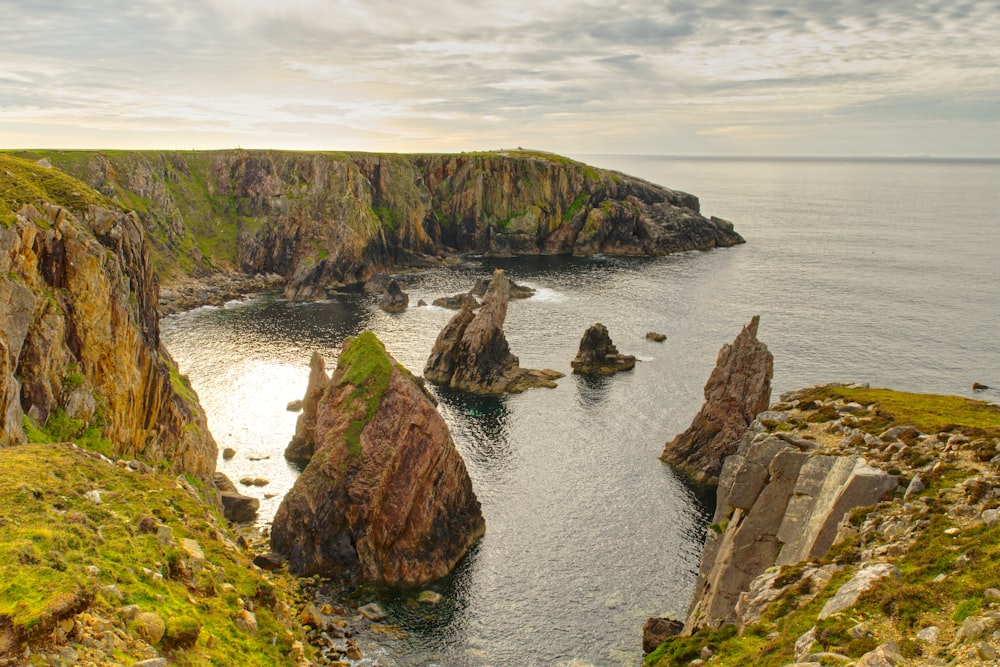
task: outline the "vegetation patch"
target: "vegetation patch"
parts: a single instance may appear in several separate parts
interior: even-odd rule
[[[76,212],[84,211],[92,204],[112,209],[119,208],[113,201],[91,189],[85,184],[69,176],[58,169],[42,167],[29,160],[6,154],[0,154],[0,225],[7,227],[16,220],[15,212],[24,204],[37,204],[44,201],[53,203]]]
[[[587,194],[581,193],[575,197],[573,201],[563,214],[562,220],[564,223],[570,221],[580,211],[587,199]]]
[[[361,453],[360,434],[377,411],[389,382],[393,365],[381,341],[371,331],[365,331],[355,338],[345,341],[345,349],[338,362],[338,367],[344,370],[338,386],[350,385],[354,388],[347,401],[347,409],[351,414],[362,413],[361,417],[353,418],[345,434],[345,439],[348,451],[355,456]]]

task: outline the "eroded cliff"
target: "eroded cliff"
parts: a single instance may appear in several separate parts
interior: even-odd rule
[[[215,467],[216,447],[195,394],[159,340],[158,285],[140,221],[108,199],[58,171],[12,157],[0,156],[0,180],[2,187],[0,242],[0,445],[16,445],[27,441],[70,440],[95,448],[109,456],[142,459],[210,479]]]
[[[601,170],[552,154],[520,150],[449,155],[394,155],[233,150],[208,152],[120,152],[54,151],[23,153],[35,159],[42,157],[137,212],[155,245],[157,268],[166,284],[182,286],[187,277],[237,271],[248,276],[276,273],[287,279],[286,297],[298,299],[321,298],[326,287],[359,282],[377,272],[436,263],[456,253],[527,254],[531,253],[660,255],[679,251],[729,246],[744,242],[729,222],[700,215],[698,198],[612,171]]]

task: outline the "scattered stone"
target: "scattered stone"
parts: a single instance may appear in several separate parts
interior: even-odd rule
[[[978,642],[975,647],[977,656],[982,660],[988,662],[993,662],[997,656],[997,652],[995,648],[984,642]]]
[[[620,354],[611,339],[607,329],[602,323],[596,323],[588,328],[581,339],[577,355],[571,362],[573,373],[605,375],[634,368],[636,361],[634,356]]]
[[[226,519],[238,523],[242,523],[252,521],[257,515],[260,503],[258,499],[237,493],[229,492],[222,492],[220,495],[223,508],[223,514]]]
[[[932,625],[924,628],[917,632],[916,637],[917,640],[933,645],[938,643],[940,632],[940,628]]]
[[[136,662],[132,663],[132,667],[167,667],[167,659],[160,657],[157,658],[149,659]]]
[[[164,620],[158,615],[152,612],[141,612],[135,617],[134,622],[136,629],[141,636],[152,645],[158,644],[164,635],[166,627]]]
[[[295,413],[300,412],[303,408],[303,399],[296,399],[289,402],[286,406],[287,411]]]
[[[378,604],[373,602],[365,605],[357,609],[358,613],[366,619],[370,621],[380,621],[386,618],[386,614]]]
[[[259,477],[252,477],[248,476],[240,479],[240,484],[246,486],[254,486],[261,487],[269,484],[269,480],[265,478]]]
[[[97,566],[89,565],[84,568],[85,573],[90,577],[96,578],[100,574],[100,570]]]
[[[101,496],[99,490],[92,490],[83,494],[83,497],[89,501],[97,505],[101,505]]]
[[[242,609],[237,615],[235,619],[235,624],[238,629],[249,634],[255,634],[258,630],[258,625],[256,617],[254,613],[247,609]]]
[[[442,594],[429,590],[425,590],[420,593],[417,598],[418,604],[437,605],[442,601]]]
[[[994,588],[987,588],[983,593],[984,599],[989,600],[996,601],[1000,601],[1000,589]]]
[[[645,339],[650,341],[657,342],[662,342],[666,340],[667,336],[664,334],[650,331],[645,334]]]
[[[400,287],[397,281],[392,279],[387,284],[378,302],[378,306],[384,311],[390,313],[404,312],[408,308],[409,302],[409,297]]]
[[[647,620],[643,627],[643,652],[647,654],[654,650],[668,638],[677,635],[682,631],[684,626],[683,622],[673,619],[665,617],[652,617]]]
[[[172,529],[166,525],[159,525],[157,528],[157,541],[164,546],[169,546],[173,544],[173,540]]]
[[[278,569],[286,562],[286,558],[281,554],[272,551],[267,553],[256,555],[253,560],[253,563],[264,570],[272,571]]]
[[[995,622],[991,618],[983,616],[984,617],[970,617],[965,619],[956,636],[955,643],[969,642],[974,641],[982,637],[988,632],[994,628]]]
[[[960,534],[961,530],[956,527],[952,527],[945,530],[943,534],[950,536],[956,536]]]
[[[205,555],[197,541],[190,538],[182,538],[180,541],[181,548],[187,553],[189,557],[195,561],[200,562],[205,560]]]
[[[126,622],[131,622],[137,617],[140,612],[138,605],[130,604],[119,609],[118,612]]]
[[[920,474],[919,473],[914,475],[912,479],[908,485],[904,494],[904,501],[909,501],[926,488],[926,486]]]
[[[660,459],[675,466],[699,483],[717,484],[724,459],[734,453],[746,430],[757,414],[767,409],[770,398],[773,358],[766,345],[757,339],[759,316],[755,316],[730,345],[724,345],[718,355],[716,365],[704,389],[705,402],[689,428],[666,444]]]
[[[222,455],[225,460],[229,460],[233,458],[237,453],[235,449],[231,447],[226,447],[223,451]]]
[[[977,382],[972,383],[972,391],[982,391],[990,389],[990,387],[984,384]]]
[[[818,620],[822,620],[834,614],[845,610],[853,606],[861,594],[870,589],[876,581],[890,576],[898,578],[902,574],[896,566],[886,563],[877,563],[863,568],[856,573],[850,580],[841,586],[833,597],[827,601],[818,616]]]
[[[806,658],[811,652],[812,647],[815,644],[817,628],[813,626],[806,632],[797,639],[794,645],[794,654],[797,662],[805,662]]]

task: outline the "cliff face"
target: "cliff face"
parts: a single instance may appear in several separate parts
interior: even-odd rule
[[[0,157],[0,179],[4,193],[0,243],[0,445],[20,444],[29,439],[49,439],[82,441],[111,455],[156,462],[168,461],[174,469],[210,479],[215,468],[216,448],[196,396],[159,340],[157,283],[138,219],[64,174],[14,158]]]
[[[688,429],[666,444],[660,459],[675,466],[696,481],[708,484],[717,484],[724,459],[734,453],[746,429],[757,414],[767,408],[770,399],[773,358],[766,345],[757,339],[759,316],[755,316],[731,344],[724,345],[719,352],[716,364],[704,388],[705,402]]]
[[[316,452],[277,511],[272,528],[272,549],[287,556],[290,569],[302,575],[321,574],[343,580],[392,585],[419,585],[445,576],[484,530],[484,522],[465,465],[431,399],[413,377],[390,357],[375,335],[368,332],[346,342],[338,365],[318,406],[313,438]]]
[[[697,198],[614,172],[596,169],[552,154],[521,151],[450,155],[389,155],[232,150],[212,152],[45,152],[52,163],[137,212],[157,248],[157,266],[166,283],[182,283],[185,277],[237,270],[249,274],[277,273],[287,278],[286,296],[298,299],[322,298],[325,287],[363,281],[373,273],[438,261],[452,253],[535,254],[541,253],[657,255],[686,250],[730,246],[744,241],[726,221],[700,216]]]

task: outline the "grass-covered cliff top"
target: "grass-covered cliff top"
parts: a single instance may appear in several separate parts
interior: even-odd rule
[[[125,664],[162,655],[179,665],[294,665],[291,655],[299,630],[288,605],[294,601],[285,581],[253,569],[216,510],[197,498],[206,492],[197,478],[174,478],[158,473],[133,471],[68,444],[44,444],[6,448],[0,458],[0,659],[18,656],[27,664],[49,664],[46,656],[56,656],[67,664],[69,650],[83,663]],[[30,656],[24,660],[24,646],[30,647]]]
[[[83,183],[59,170],[38,165],[33,161],[7,154],[0,153],[0,225],[9,226],[14,220],[14,214],[24,204],[53,203],[75,211],[84,210],[92,204],[114,209],[117,205],[108,198],[99,194]]]
[[[891,390],[829,386],[799,392],[792,401],[774,405],[777,418],[765,420],[767,429],[810,440],[825,454],[857,454],[901,479],[894,497],[875,506],[855,510],[832,549],[824,558],[781,568],[772,587],[778,592],[759,620],[737,635],[735,626],[670,639],[646,657],[646,667],[686,666],[708,647],[712,665],[779,667],[805,658],[823,665],[852,664],[874,650],[889,655],[889,662],[868,662],[864,664],[961,665],[993,664],[1000,642],[995,632],[1000,626],[1000,498],[995,490],[1000,484],[1000,406],[953,396],[905,393]],[[876,563],[891,563],[901,575],[880,580],[851,607],[818,621],[818,616],[825,603],[862,567]],[[795,642],[812,629],[816,640],[805,656],[796,654]],[[828,584],[808,575],[825,566],[834,573]],[[879,436],[866,442],[857,433]],[[912,426],[919,431],[891,429]]]

